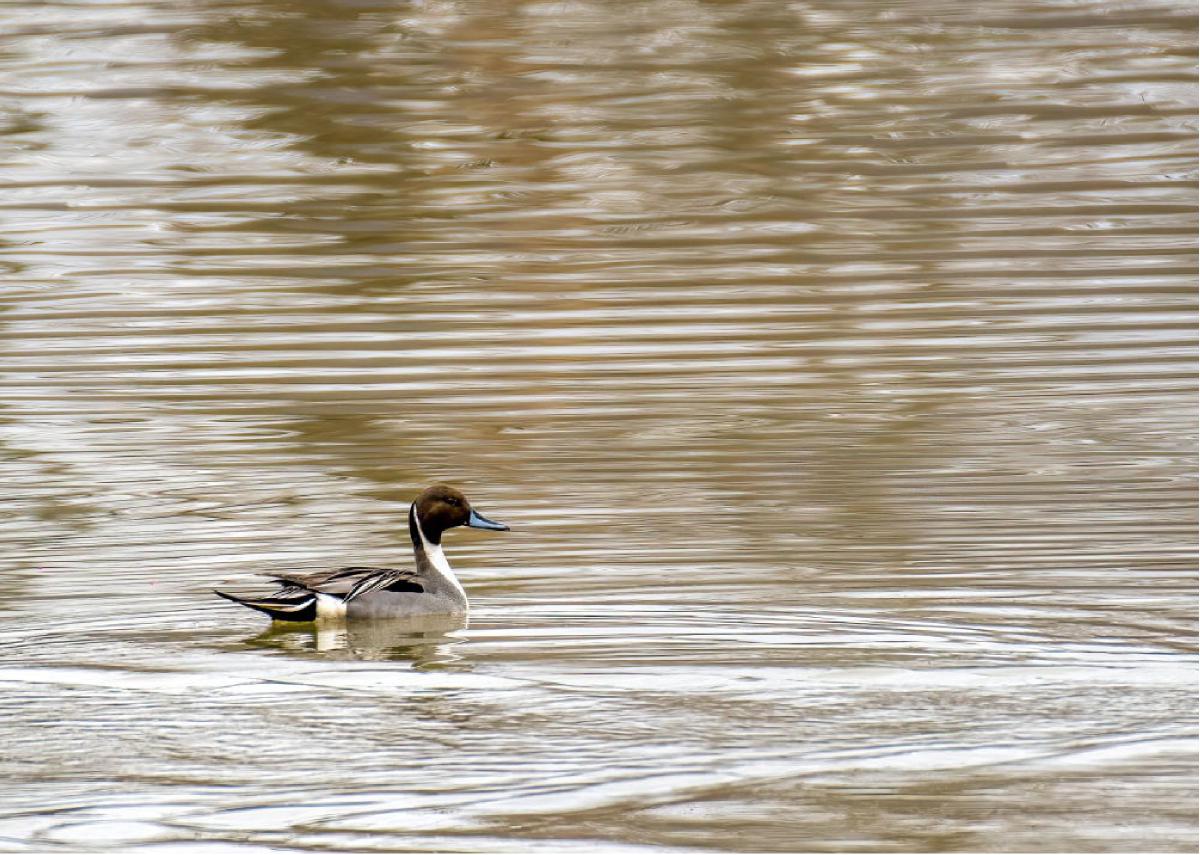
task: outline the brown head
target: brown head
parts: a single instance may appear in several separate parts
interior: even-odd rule
[[[440,484],[426,488],[415,500],[410,511],[410,531],[415,545],[420,546],[420,535],[424,535],[425,540],[432,544],[440,544],[442,532],[450,528],[462,526],[499,531],[508,531],[508,526],[489,520],[474,510],[464,495],[455,488]],[[415,525],[419,521],[419,532]]]

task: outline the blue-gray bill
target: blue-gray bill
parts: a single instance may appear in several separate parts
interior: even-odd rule
[[[468,527],[498,531],[509,531],[509,526],[495,522],[484,517],[472,509],[468,520],[466,524]]]

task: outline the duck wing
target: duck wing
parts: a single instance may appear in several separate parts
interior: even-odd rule
[[[269,575],[279,584],[278,590],[261,597],[240,597],[220,591],[213,591],[221,597],[264,613],[276,620],[299,622],[316,620],[317,614],[317,597],[322,594],[337,597],[346,602],[369,591],[382,590],[419,593],[425,590],[415,570],[367,567],[347,567],[332,571],[304,574],[273,573]]]
[[[270,574],[283,588],[300,587],[311,592],[338,596],[347,601],[369,591],[383,589],[396,592],[407,591],[418,593],[425,592],[425,587],[421,584],[417,571],[410,569],[363,567],[356,566],[309,574],[290,574],[276,573]]]
[[[358,579],[344,596],[343,601],[348,602],[357,597],[373,591],[384,590],[395,592],[409,591],[414,592],[424,592],[425,588],[418,580],[418,574],[415,570],[381,569],[362,576]]]

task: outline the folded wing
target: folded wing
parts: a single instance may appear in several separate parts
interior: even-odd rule
[[[373,591],[410,592],[419,593],[424,591],[415,571],[386,568],[360,567],[349,567],[336,570],[310,574],[270,574],[280,587],[264,597],[243,597],[216,590],[219,596],[264,613],[276,620],[298,622],[316,620],[318,594],[334,596],[346,602]]]

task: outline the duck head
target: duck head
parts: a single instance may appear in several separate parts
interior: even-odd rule
[[[508,531],[509,527],[488,519],[473,509],[465,496],[458,490],[445,485],[435,485],[423,491],[412,504],[412,513],[425,539],[432,544],[440,544],[442,532],[450,528],[461,526],[497,531]]]

